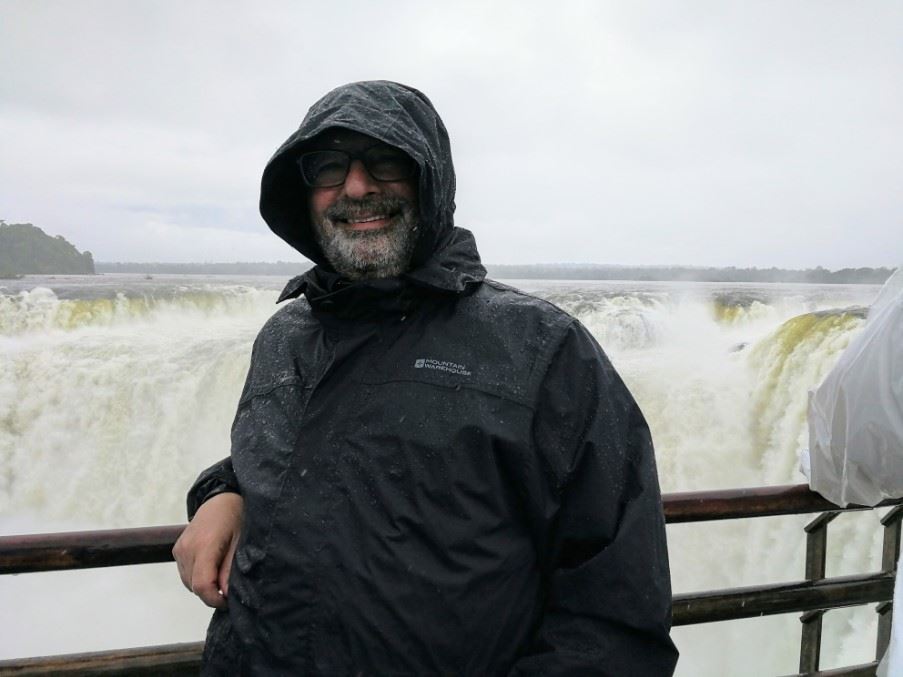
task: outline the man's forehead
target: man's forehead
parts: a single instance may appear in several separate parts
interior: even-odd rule
[[[349,129],[338,127],[332,127],[312,137],[306,145],[311,149],[322,150],[335,149],[353,152],[366,149],[384,143],[374,137]]]

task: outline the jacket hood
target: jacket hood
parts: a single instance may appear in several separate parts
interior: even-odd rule
[[[321,268],[333,270],[316,241],[309,217],[308,190],[302,181],[296,160],[307,141],[330,127],[341,127],[368,135],[407,152],[419,165],[419,198],[420,220],[418,241],[412,258],[412,270],[425,264],[443,244],[447,243],[453,228],[455,177],[447,130],[427,96],[412,87],[389,81],[368,81],[348,84],[332,90],[311,107],[297,131],[287,139],[268,162],[262,177],[260,205],[261,214],[273,232]]]

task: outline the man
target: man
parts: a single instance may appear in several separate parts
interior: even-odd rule
[[[174,551],[184,583],[215,607],[204,652],[206,674],[539,675],[670,675],[678,656],[670,639],[670,582],[659,490],[648,428],[634,401],[595,341],[575,319],[548,303],[486,279],[471,233],[453,226],[455,179],[446,129],[428,99],[417,90],[382,80],[341,86],[321,99],[269,162],[262,179],[261,212],[272,230],[317,265],[289,283],[279,300],[296,299],[269,319],[256,341],[233,428],[231,458],[202,473],[189,495],[190,524]]]

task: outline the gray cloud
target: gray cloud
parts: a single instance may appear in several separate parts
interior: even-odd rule
[[[495,262],[572,261],[780,266],[897,265],[903,256],[899,178],[903,164],[901,71],[903,48],[898,38],[903,6],[881,2],[671,2],[376,3],[77,1],[8,0],[0,5],[0,218],[31,221],[94,252],[99,260],[214,260],[299,258],[268,232],[256,212],[259,175],[269,155],[295,127],[310,104],[331,87],[352,80],[387,77],[417,86],[431,97],[449,126],[459,175],[458,222],[476,231],[484,259]]]

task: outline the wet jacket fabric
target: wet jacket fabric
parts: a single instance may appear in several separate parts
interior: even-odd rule
[[[313,108],[299,130],[273,157],[263,177],[262,212],[275,231],[319,264],[288,284],[280,300],[290,300],[267,322],[257,338],[232,431],[232,456],[204,472],[189,493],[189,514],[218,491],[237,491],[244,496],[245,522],[231,572],[227,610],[214,613],[205,647],[205,674],[294,675],[671,675],[677,655],[670,638],[670,579],[658,483],[648,428],[638,407],[599,346],[580,323],[553,305],[486,278],[471,233],[452,225],[454,178],[444,127],[424,95],[395,83],[354,84],[332,92]],[[287,217],[302,225],[303,191],[279,174],[304,141],[329,126],[346,126],[403,148],[420,164],[421,243],[413,270],[398,278],[347,283],[324,262],[308,230],[291,230]]]

